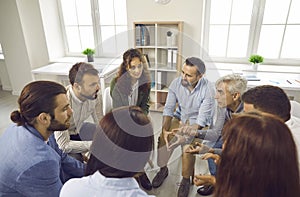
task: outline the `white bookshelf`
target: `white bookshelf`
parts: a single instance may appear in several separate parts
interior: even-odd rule
[[[182,64],[181,49],[182,51],[182,39],[183,21],[151,21],[143,22],[134,22],[135,33],[134,38],[134,46],[141,51],[142,54],[147,54],[149,61],[152,84],[150,100],[150,110],[157,111],[162,111],[165,103],[168,91],[168,88],[173,79],[177,77],[180,73],[180,69]],[[167,38],[167,33],[168,31],[172,32],[172,36]]]

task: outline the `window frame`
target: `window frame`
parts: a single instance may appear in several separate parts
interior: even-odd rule
[[[125,27],[128,33],[128,21],[126,21],[127,25],[119,25],[117,24],[115,19],[117,18],[115,16],[116,12],[115,5],[115,1],[113,0],[114,12],[114,24],[112,25],[101,25],[100,20],[99,8],[99,4],[98,0],[89,0],[91,5],[91,11],[92,25],[94,37],[95,55],[97,57],[116,57],[117,54],[118,56],[118,50],[117,35],[118,35],[117,31],[117,27]],[[103,47],[101,47],[102,39],[101,27],[105,27],[103,26],[113,26],[115,34],[112,36],[114,40],[115,48],[116,49],[114,53],[106,53],[103,49]],[[58,8],[60,17],[60,21],[62,30],[62,34],[64,43],[64,47],[65,55],[68,56],[78,56],[82,55],[81,52],[71,52],[69,48],[68,39],[66,31],[66,26],[64,21],[62,5],[61,0],[57,0]],[[81,48],[82,48],[81,38],[80,40]],[[126,44],[129,46],[129,43]],[[79,26],[81,25],[76,25]],[[82,51],[84,50],[83,48]]]
[[[205,0],[204,22],[203,29],[203,47],[202,58],[207,61],[221,62],[232,63],[249,63],[248,58],[252,54],[257,54],[260,36],[265,8],[266,0],[253,0],[252,13],[249,32],[248,41],[248,45],[246,55],[246,57],[238,57],[240,58],[234,57],[211,57],[207,52],[209,48],[209,36],[210,24],[211,4],[211,0]],[[278,57],[276,59],[264,58],[264,64],[279,65],[291,65],[300,66],[300,55],[298,59],[294,58],[280,58],[282,50],[285,33],[287,26],[289,25],[286,20],[284,24],[284,30],[283,35],[281,38],[280,49]],[[290,13],[291,8],[290,8],[293,0],[290,0],[289,5],[287,16],[287,19]],[[229,35],[227,35],[226,46],[226,53],[227,55]],[[226,24],[230,27],[232,24],[228,23],[230,24]],[[229,14],[232,15],[232,9]],[[232,6],[233,2],[231,5]]]

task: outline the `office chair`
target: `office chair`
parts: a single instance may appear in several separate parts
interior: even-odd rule
[[[299,118],[300,118],[300,103],[296,101],[292,100],[290,101],[291,105],[291,115],[296,117]]]
[[[103,115],[107,114],[108,112],[112,110],[112,99],[110,93],[110,87],[106,87],[108,88],[105,88],[103,96]]]

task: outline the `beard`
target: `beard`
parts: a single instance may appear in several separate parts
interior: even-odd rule
[[[91,100],[95,100],[97,98],[98,94],[98,89],[94,94],[90,95],[87,95],[80,93],[80,97],[81,96],[84,98]]]
[[[182,79],[181,82],[181,84],[185,87],[194,87],[192,86],[196,83],[195,82],[193,83],[189,82],[186,80]]]
[[[186,80],[182,79],[181,80],[181,84],[185,87],[194,87],[194,85],[196,85],[198,81],[197,80],[193,82],[190,82]]]
[[[70,117],[65,121],[64,125],[63,123],[61,123],[55,119],[52,119],[50,124],[48,128],[46,129],[49,131],[62,131],[67,130],[70,126]]]
[[[182,78],[181,83],[184,87],[186,87],[190,86],[190,83],[187,81],[183,79]]]

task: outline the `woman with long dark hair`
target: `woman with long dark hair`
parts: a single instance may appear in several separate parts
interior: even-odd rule
[[[229,121],[224,127],[223,134],[224,145],[216,179],[216,188],[214,196],[219,197],[272,197],[296,197],[300,196],[300,191],[299,170],[296,147],[291,133],[288,127],[280,120],[270,115],[254,113],[241,115]]]
[[[150,83],[151,81],[149,71],[147,65],[144,61],[142,54],[136,49],[128,49],[123,55],[123,61],[120,66],[117,76],[111,81],[110,89],[113,102],[113,108],[124,106],[129,106],[133,105],[141,107],[144,113],[147,114],[149,113],[149,107]]]
[[[138,184],[134,178],[138,173],[143,172],[144,167],[148,160],[153,149],[154,143],[153,128],[151,123],[149,117],[144,114],[140,107],[133,106],[126,106],[117,108],[106,114],[101,120],[96,130],[91,147],[91,155],[87,164],[86,173],[87,176],[80,179],[72,179],[63,186],[60,196],[134,196],[148,196],[144,191],[140,189]]]

